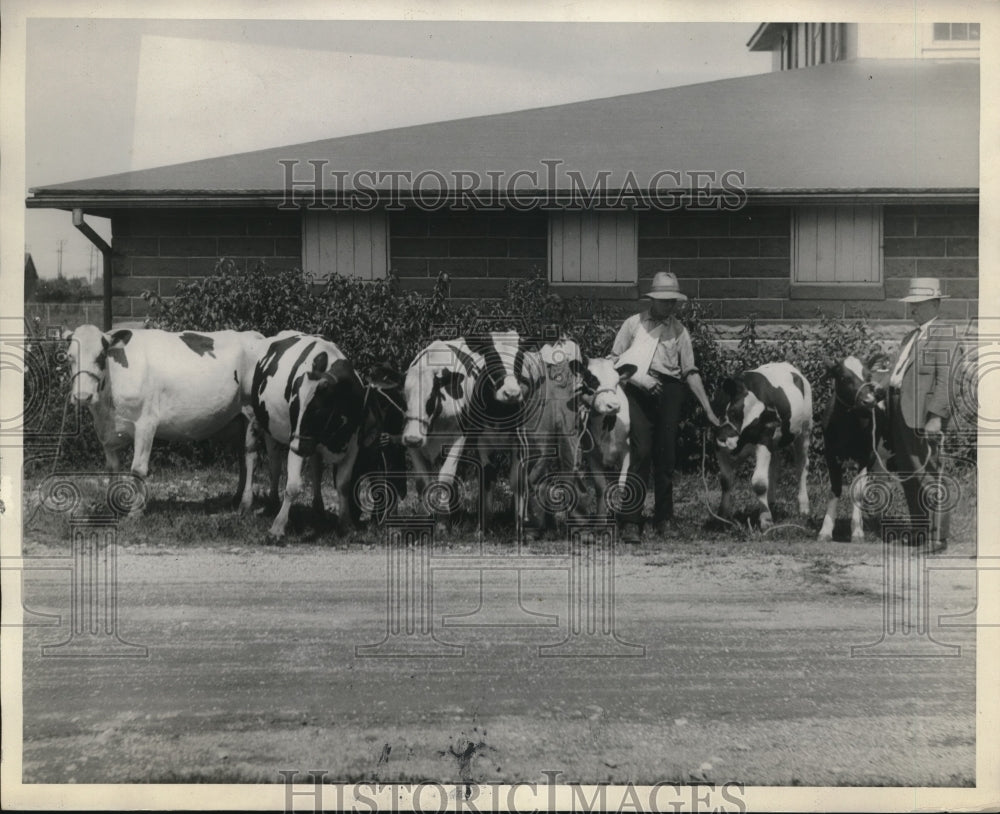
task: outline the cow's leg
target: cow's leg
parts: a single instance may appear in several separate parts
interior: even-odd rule
[[[282,454],[282,447],[270,435],[266,435],[265,439],[266,453],[268,457],[269,475],[269,490],[268,501],[269,505],[272,510],[277,510],[279,499],[279,485],[281,472]]]
[[[864,542],[863,517],[861,498],[866,487],[867,477],[867,468],[861,468],[857,478],[857,488],[851,490],[852,497],[857,496],[858,499],[852,501],[851,528],[853,542]]]
[[[321,524],[324,517],[325,509],[322,493],[322,479],[324,467],[323,461],[319,452],[315,452],[310,459],[310,467],[313,483],[313,491],[312,508],[316,516],[316,522]]]
[[[358,437],[354,436],[349,444],[344,457],[336,466],[334,477],[339,503],[337,516],[339,533],[345,534],[355,527],[354,519],[350,510],[350,500],[349,489],[353,488],[352,476],[359,451]]]
[[[247,473],[247,462],[245,454],[246,437],[249,432],[249,420],[247,414],[242,414],[234,420],[236,427],[233,433],[232,443],[237,449],[237,455],[239,470],[239,477],[237,489],[231,501],[232,507],[241,507],[246,493]]]
[[[758,444],[756,454],[756,463],[751,482],[752,488],[757,497],[761,507],[760,518],[760,527],[763,532],[772,526],[773,522],[768,500],[769,476],[772,454],[765,444]]]
[[[244,451],[241,469],[241,492],[239,496],[239,512],[243,514],[248,512],[252,509],[253,497],[253,478],[259,453],[260,437],[259,427],[253,419],[246,422],[244,437]]]
[[[825,517],[817,539],[822,542],[831,541],[839,502],[842,492],[843,469],[841,462],[832,455],[827,452],[826,461],[831,487],[831,495],[828,500]]]
[[[450,494],[448,505],[445,511],[450,522],[454,518],[459,506],[459,497],[457,483],[457,469],[466,440],[464,436],[460,436],[451,446],[446,455],[437,479],[438,483],[446,484],[449,488]],[[481,494],[479,498],[482,502],[484,514],[486,501],[485,495]]]
[[[721,494],[718,515],[727,521],[732,518],[734,507],[733,490],[735,479],[735,467],[733,458],[727,450],[718,449],[717,454],[717,461],[719,469],[719,475]]]
[[[287,461],[287,476],[283,502],[279,511],[273,522],[269,532],[270,536],[279,540],[284,537],[291,506],[302,490],[302,471],[304,459],[296,453],[289,451]]]
[[[134,424],[134,451],[131,469],[131,473],[142,478],[147,477],[149,469],[149,461],[156,429],[155,420],[141,416]]]
[[[806,425],[794,440],[794,457],[798,480],[798,495],[797,493],[799,515],[804,518],[809,516],[810,510],[808,488],[808,463],[810,434],[810,428]]]

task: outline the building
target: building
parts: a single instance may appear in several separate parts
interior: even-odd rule
[[[394,272],[406,288],[428,291],[439,271],[449,272],[455,298],[500,296],[509,280],[539,271],[566,294],[596,295],[632,308],[648,280],[661,268],[676,272],[684,291],[707,304],[721,321],[740,322],[752,312],[762,321],[807,320],[821,311],[848,316],[859,309],[880,320],[903,321],[906,313],[898,300],[910,276],[941,276],[946,287],[945,315],[963,320],[975,316],[978,307],[979,73],[970,24],[934,24],[926,50],[909,26],[910,55],[899,54],[902,37],[883,27],[851,24],[764,23],[747,46],[775,53],[772,73],[530,110],[408,127],[217,158],[32,189],[27,206],[66,209],[81,223],[88,214],[112,219],[113,314],[116,321],[139,320],[145,315],[144,290],[169,296],[179,278],[209,274],[220,255],[244,265],[263,260],[271,267],[299,266],[320,276],[333,271],[372,279]],[[948,25],[948,49],[935,51],[940,25]]]

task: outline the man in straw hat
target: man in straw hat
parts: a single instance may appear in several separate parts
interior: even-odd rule
[[[957,355],[955,343],[935,333],[935,325],[944,295],[938,278],[915,278],[910,281],[908,293],[900,301],[908,304],[909,314],[918,327],[905,336],[890,374],[887,391],[887,408],[889,420],[889,445],[893,452],[888,465],[899,476],[909,508],[911,522],[929,529],[931,551],[943,550],[947,546],[949,511],[932,511],[935,506],[949,503],[949,497],[937,493],[945,485],[941,478],[940,445],[951,413],[949,380]]]
[[[718,424],[695,363],[691,337],[675,315],[679,303],[688,298],[680,291],[676,275],[660,271],[655,276],[646,297],[650,300],[649,308],[628,318],[619,330],[612,348],[612,356],[617,358],[616,367],[632,363],[637,369],[625,386],[630,412],[630,472],[646,483],[652,464],[654,488],[654,529],[657,534],[666,535],[673,518],[672,477],[675,465],[676,436],[684,394],[683,385],[685,381],[698,400],[712,425]],[[642,506],[625,517],[623,540],[637,543],[642,515]]]

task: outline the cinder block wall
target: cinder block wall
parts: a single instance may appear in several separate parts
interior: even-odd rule
[[[547,276],[548,220],[544,212],[508,213],[457,213],[408,210],[389,214],[390,268],[395,270],[405,288],[422,292],[432,290],[439,272],[447,272],[451,279],[451,293],[453,298],[474,299],[503,296],[509,280],[530,276],[535,268]]]
[[[974,317],[978,311],[978,207],[974,205],[930,205],[884,207],[884,299],[790,299],[791,259],[791,209],[787,207],[749,207],[734,213],[642,213],[638,219],[639,290],[645,291],[655,271],[666,270],[676,273],[683,291],[708,306],[716,317],[727,320],[741,320],[753,312],[761,320],[813,319],[818,312],[849,317],[861,311],[875,319],[907,319],[906,306],[896,301],[903,295],[912,276],[941,277],[948,299],[943,302],[942,315],[959,320]]]
[[[127,211],[115,212],[112,217],[113,279],[112,317],[117,320],[141,319],[148,314],[148,304],[140,295],[145,290],[171,297],[179,281],[211,275],[220,256],[233,259],[238,268],[247,269],[262,260],[272,269],[301,267],[301,223],[299,213],[262,210],[186,210],[181,212],[168,210]]]

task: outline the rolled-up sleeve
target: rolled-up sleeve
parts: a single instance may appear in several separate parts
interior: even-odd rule
[[[635,328],[638,321],[637,317],[633,316],[625,320],[618,332],[615,338],[611,351],[611,355],[616,358],[625,352],[631,345],[634,339],[635,333]]]
[[[679,364],[682,378],[686,378],[693,373],[699,373],[697,366],[696,368],[692,341],[686,327],[678,338]]]

